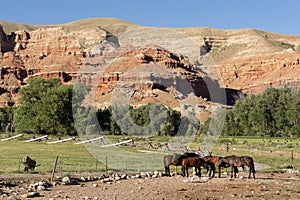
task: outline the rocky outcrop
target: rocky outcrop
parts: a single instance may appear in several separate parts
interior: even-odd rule
[[[0,23],[0,53],[2,54],[8,51],[9,51],[13,50],[13,46],[12,44],[9,40],[9,38],[4,31],[2,26]]]
[[[83,60],[86,56],[86,53],[77,40],[63,31],[62,27],[54,27],[52,28],[42,28],[31,32],[23,31],[12,32],[10,35],[6,35],[1,28],[0,31],[0,40],[2,57],[1,55],[0,57],[1,79],[0,80],[1,95],[8,93],[4,98],[0,99],[0,104],[5,105],[17,103],[17,92],[22,86],[26,84],[28,78],[42,77],[43,78],[60,78],[64,82],[73,81],[75,76],[73,72],[77,72]]]
[[[274,55],[258,56],[250,58],[241,58],[228,61],[225,63],[220,65],[219,69],[220,69],[224,84],[228,87],[242,90],[244,93],[253,94],[257,94],[262,92],[266,89],[270,87],[289,87],[300,90],[300,77],[296,75],[300,74],[300,57],[299,53],[295,52],[290,52],[284,54]]]
[[[37,77],[48,78],[60,78],[63,83],[73,83],[77,81],[90,84],[95,91],[100,103],[105,100],[119,83],[126,80],[129,85],[134,85],[135,91],[132,97],[145,102],[149,99],[162,98],[158,95],[168,95],[165,100],[172,103],[177,101],[180,96],[180,87],[183,83],[179,79],[174,81],[174,77],[161,77],[158,71],[147,72],[147,66],[160,66],[162,71],[167,71],[176,74],[184,79],[196,95],[204,99],[211,100],[211,95],[207,86],[225,90],[227,97],[227,103],[232,105],[237,97],[242,96],[241,92],[250,94],[262,92],[267,87],[279,87],[288,86],[299,89],[300,85],[299,74],[299,60],[300,38],[296,36],[282,35],[251,29],[242,29],[229,31],[206,28],[171,29],[165,28],[154,29],[142,27],[117,19],[87,19],[57,26],[17,26],[13,24],[7,27],[0,26],[0,105],[11,105],[17,102],[19,89],[26,84],[28,79]],[[141,71],[145,71],[143,77],[136,76],[133,72],[142,66]],[[7,34],[2,30],[9,30],[13,32]],[[28,27],[19,31],[18,27]],[[97,80],[93,77],[100,75]],[[3,23],[7,26],[10,23]],[[219,76],[220,81],[216,81]]]

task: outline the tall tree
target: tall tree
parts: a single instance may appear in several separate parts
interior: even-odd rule
[[[20,89],[20,105],[15,113],[14,124],[17,131],[22,132],[32,133],[53,134],[61,133],[62,134],[75,134],[75,130],[73,126],[72,107],[72,86],[68,85],[62,85],[59,79],[47,79],[38,78],[34,79],[29,79],[28,85]]]
[[[299,99],[300,91],[293,91],[288,88],[277,89],[273,88],[269,88],[262,95],[252,95],[247,97],[240,101],[237,101],[234,109],[228,112],[225,125],[224,132],[225,135],[244,135],[251,136],[249,135],[266,136],[299,136],[300,126],[300,101]],[[239,133],[235,134],[238,129]]]

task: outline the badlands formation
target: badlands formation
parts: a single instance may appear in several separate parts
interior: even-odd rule
[[[94,19],[84,19],[66,24],[54,25],[25,25],[0,20],[0,102],[1,106],[10,106],[18,104],[18,90],[27,84],[28,79],[37,77],[48,78],[56,77],[66,84],[72,84],[76,82],[89,84],[95,92],[95,104],[99,107],[109,104],[113,92],[122,82],[132,89],[130,100],[132,104],[145,104],[151,102],[159,102],[171,107],[177,107],[179,98],[190,90],[197,96],[199,105],[207,106],[210,101],[230,105],[243,94],[257,94],[269,87],[281,87],[286,86],[299,89],[300,83],[300,37],[273,33],[253,29],[223,30],[203,27],[187,28],[143,27],[120,19],[100,18]],[[214,90],[226,91],[226,101],[211,96]]]

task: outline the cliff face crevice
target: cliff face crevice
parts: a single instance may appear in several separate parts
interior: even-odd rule
[[[11,51],[14,49],[14,45],[13,44],[10,40],[10,39],[5,33],[1,24],[0,25],[0,53],[2,54],[6,52]]]

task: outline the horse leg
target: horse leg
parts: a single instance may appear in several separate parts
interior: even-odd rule
[[[231,178],[233,178],[233,170],[235,174],[234,166],[232,164],[231,166]]]
[[[250,180],[251,176],[251,171],[253,175],[254,180],[255,178],[255,171],[254,167],[251,166],[249,169],[249,177],[248,177]]]
[[[248,179],[252,178],[251,177],[252,167],[250,167],[249,170],[249,174]]]
[[[238,168],[239,167],[234,166],[234,178],[235,178],[238,176],[235,174],[239,173]]]
[[[221,166],[219,164],[218,169],[218,176],[220,179],[221,175]]]
[[[165,172],[166,176],[167,176],[171,175],[169,173],[168,166],[165,166]]]
[[[198,176],[201,177],[201,167],[197,167],[198,169]]]
[[[186,176],[189,177],[188,171],[188,167],[186,167]]]
[[[214,172],[213,173],[213,169],[211,165],[209,168],[209,173],[208,171],[209,177],[212,177]]]
[[[215,175],[215,165],[213,163],[211,166],[211,170],[212,174],[211,177],[214,177]]]

